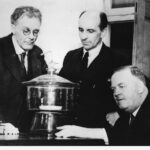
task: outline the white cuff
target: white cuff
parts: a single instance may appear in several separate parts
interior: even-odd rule
[[[101,130],[101,132],[102,136],[106,145],[109,145],[109,142],[108,137],[106,131],[103,127]]]

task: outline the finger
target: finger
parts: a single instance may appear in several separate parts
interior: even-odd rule
[[[58,137],[66,138],[70,136],[71,135],[67,132],[63,130],[54,134]]]
[[[11,131],[9,130],[4,130],[4,134],[7,135],[16,135],[20,133],[16,130]]]
[[[19,132],[18,128],[13,127],[15,126],[6,125],[4,129],[4,134],[13,134],[11,135],[15,134],[13,135],[19,134]]]
[[[65,126],[60,126],[56,128],[58,129],[66,129],[70,127],[72,125],[63,125]]]
[[[64,129],[66,127],[64,126],[58,126],[60,127],[56,127],[56,129]]]
[[[55,132],[55,136],[60,137],[64,137],[64,135],[61,131],[56,133]]]

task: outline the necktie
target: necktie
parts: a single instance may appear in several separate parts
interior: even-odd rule
[[[89,52],[86,52],[83,58],[81,63],[82,67],[82,70],[85,71],[87,69],[88,63]]]
[[[26,54],[25,52],[20,54],[21,59],[21,63],[22,67],[26,67],[24,65],[24,61]]]
[[[135,118],[131,113],[130,116],[129,125],[131,125],[135,119]]]
[[[24,60],[26,55],[25,51],[24,53],[20,54],[21,62],[21,80],[24,81],[27,79],[26,68],[25,70]]]

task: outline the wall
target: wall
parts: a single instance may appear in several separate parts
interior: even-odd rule
[[[80,47],[81,45],[78,35],[78,17],[81,12],[86,9],[90,9],[103,10],[103,0],[0,0],[0,21],[1,19],[0,28],[0,37],[7,35],[11,32],[10,25],[10,16],[16,7],[22,5],[31,5],[36,7],[40,9],[43,15],[43,20],[39,37],[36,44],[40,46],[43,50],[44,52],[51,51],[50,53],[45,54],[45,58],[48,64],[51,58],[53,58],[56,63],[57,61],[59,69],[61,67],[63,60],[64,57],[67,51]],[[106,38],[105,41],[106,44],[109,45],[108,38]]]
[[[150,10],[150,0],[136,0],[137,4],[137,7],[135,15],[134,30],[134,34],[133,51],[133,65],[135,65],[139,67],[143,71],[146,76],[150,78]]]

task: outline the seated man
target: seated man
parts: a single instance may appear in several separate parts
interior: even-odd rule
[[[111,145],[150,145],[150,115],[149,117],[150,111],[150,103],[149,84],[142,72],[136,67],[132,66],[125,66],[116,70],[113,74],[111,78],[111,87],[113,91],[113,95],[116,102],[119,108],[125,112],[125,114],[121,116],[120,117],[115,124],[116,125],[112,128],[107,127],[103,128],[96,128],[94,129],[90,128],[86,128],[78,126],[66,126],[58,127],[59,131],[56,135],[56,136],[61,137],[71,137],[73,136],[78,137],[95,138],[102,139],[107,143]]]

